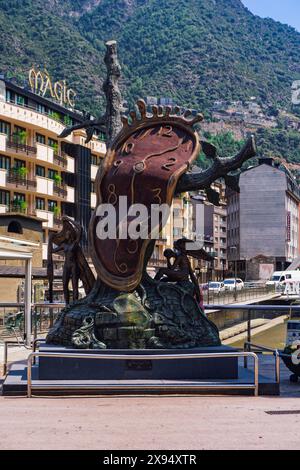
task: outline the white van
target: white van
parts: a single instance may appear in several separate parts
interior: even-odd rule
[[[289,281],[291,282],[295,281],[300,282],[300,270],[296,270],[292,271],[286,271],[274,272],[271,278],[266,284],[268,286],[274,286],[282,285],[285,281]]]

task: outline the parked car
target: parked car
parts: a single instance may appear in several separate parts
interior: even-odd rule
[[[224,285],[226,290],[232,291],[236,290],[239,291],[243,289],[244,287],[244,283],[241,279],[237,278],[238,279],[231,278],[233,279],[225,279],[223,282]]]
[[[209,285],[209,291],[215,293],[220,293],[225,291],[225,286],[223,282],[210,282]]]

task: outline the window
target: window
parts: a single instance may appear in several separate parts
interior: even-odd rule
[[[97,156],[93,154],[91,156],[91,163],[94,165],[98,166],[99,164],[99,160],[98,156]]]
[[[39,103],[37,103],[36,108],[37,112],[44,114],[46,114],[47,111],[45,106]]]
[[[0,120],[0,133],[7,134],[5,135],[10,136],[11,134],[11,124],[5,121]]]
[[[45,199],[37,197],[36,200],[36,209],[41,210],[45,210]]]
[[[13,138],[14,142],[20,144],[26,144],[27,137],[27,133],[25,128],[18,126],[15,125],[14,127]]]
[[[25,97],[21,95],[16,94],[16,98],[15,101],[17,105],[24,106],[26,103]]]
[[[54,180],[55,180],[55,176],[59,173],[57,171],[52,169],[48,169],[48,178]]]
[[[100,130],[98,137],[98,138],[100,141],[104,141],[105,143],[106,139],[106,135],[105,132],[101,131]]]
[[[0,190],[0,204],[8,206],[10,203],[10,191]]]
[[[12,233],[23,234],[23,230],[21,224],[17,221],[11,221],[8,226],[7,231]]]
[[[9,170],[11,165],[11,161],[10,157],[5,156],[1,155],[0,156],[0,168],[4,169]]]
[[[41,144],[46,144],[46,140],[45,136],[40,134],[36,133],[36,142],[40,143]]]
[[[13,200],[14,202],[18,201],[16,202],[25,202],[25,194],[19,193],[14,193]]]
[[[18,159],[15,159],[14,162],[14,166],[15,168],[19,168],[26,167],[26,162],[22,160]]]
[[[52,212],[54,212],[54,211],[57,206],[57,202],[52,200],[48,200],[48,210]]]
[[[95,181],[91,181],[91,192],[95,193]]]
[[[9,102],[13,103],[15,100],[15,96],[14,92],[10,91],[12,90],[7,90],[6,88],[6,101]]]
[[[53,148],[54,152],[58,152],[58,141],[51,138],[48,138],[48,145]]]
[[[36,165],[36,175],[38,176],[45,177],[45,167],[38,165]]]

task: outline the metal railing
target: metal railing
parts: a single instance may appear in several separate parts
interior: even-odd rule
[[[67,158],[61,155],[57,154],[54,153],[53,159],[55,163],[56,163],[65,168],[67,165]]]
[[[258,396],[259,390],[259,368],[258,357],[254,352],[243,352],[221,353],[205,353],[162,355],[156,354],[152,355],[110,354],[105,355],[93,354],[71,353],[52,353],[34,352],[29,355],[27,362],[27,397],[31,399],[33,390],[96,390],[100,391],[109,390],[146,390],[161,390],[168,391],[181,389],[186,390],[254,390],[254,396]],[[93,384],[79,385],[62,383],[64,384],[41,384],[33,383],[32,376],[32,371],[33,359],[41,357],[80,359],[113,360],[173,360],[196,359],[219,358],[245,358],[245,356],[254,358],[254,379],[253,383],[216,383],[212,384],[202,383],[188,383],[188,381],[182,384],[168,384],[164,383],[160,384],[106,384],[101,385]]]
[[[53,188],[53,192],[58,196],[62,198],[68,197],[67,196],[67,190],[65,185],[58,185],[54,183]]]
[[[208,305],[204,305],[204,309],[208,311],[210,310],[221,311],[227,310],[234,311],[245,311],[247,315],[247,342],[251,343],[252,336],[251,329],[251,323],[254,312],[272,312],[273,317],[285,315],[284,313],[291,315],[293,313],[298,312],[300,317],[300,306],[285,305],[287,306],[279,305],[236,305],[238,304],[230,305],[215,305],[212,304]]]
[[[21,343],[24,338],[24,303],[0,303],[0,341],[3,337],[3,341],[14,338]],[[39,334],[46,333],[53,326],[58,314],[60,313],[61,309],[65,307],[65,303],[35,303],[32,307],[32,334],[34,340]]]
[[[19,143],[14,141],[10,139],[7,139],[6,144],[8,148],[12,148],[16,153],[22,152],[20,153],[25,154],[27,155],[30,154],[36,154],[37,152],[37,148],[33,146],[30,146],[24,143]]]
[[[13,171],[9,171],[7,175],[7,183],[11,184],[17,187],[21,186],[27,188],[27,189],[31,188],[35,188],[37,187],[37,183],[36,179],[31,180],[26,177],[23,177],[17,174]]]
[[[228,290],[221,292],[215,292],[212,290],[203,290],[203,297],[205,302],[209,303],[227,304],[232,302],[241,301],[246,301],[256,299],[264,296],[268,296],[273,294],[276,295],[275,289],[272,285],[271,287],[265,287],[245,288],[237,291],[233,290]]]
[[[273,356],[274,354],[275,360],[275,380],[277,384],[280,384],[280,354],[278,350],[279,349],[266,348],[268,347],[263,346],[253,343],[245,342],[244,345],[244,351],[257,353],[258,352],[263,352],[272,353]],[[244,357],[244,368],[248,368],[248,362],[247,357]],[[254,352],[252,348],[256,348]]]

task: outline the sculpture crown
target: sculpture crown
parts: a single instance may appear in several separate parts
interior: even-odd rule
[[[143,127],[159,124],[169,124],[173,123],[190,131],[196,123],[201,122],[204,118],[202,114],[193,115],[191,110],[185,110],[183,114],[178,106],[173,107],[171,106],[152,106],[152,113],[147,112],[147,107],[145,101],[140,98],[137,102],[137,106],[139,113],[135,111],[131,111],[128,116],[122,116],[122,121],[123,127],[116,140],[114,146],[121,141],[124,137]]]

